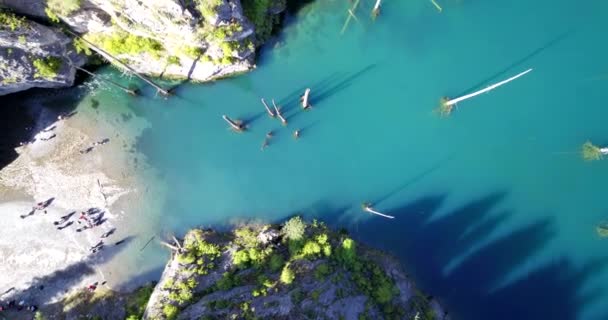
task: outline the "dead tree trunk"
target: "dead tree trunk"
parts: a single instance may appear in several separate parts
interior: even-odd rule
[[[366,203],[365,202],[362,206],[364,211],[374,214],[390,219],[394,219],[394,216],[387,215],[379,212],[373,209],[370,204]]]
[[[287,121],[283,116],[280,110],[275,103],[274,99],[272,99],[272,103],[277,115],[281,121],[284,126],[288,125],[287,124]]]
[[[349,14],[341,31],[340,34],[343,34],[347,28],[350,22],[353,17],[357,22],[357,19],[354,12],[355,12],[360,2],[360,0],[355,0],[355,2],[352,8],[349,8],[348,11]]]
[[[86,73],[95,78],[100,80],[105,81],[121,89],[127,93],[136,96],[137,94],[136,90],[133,90],[123,86],[109,79],[106,79],[99,76],[83,68],[73,65],[75,68]]]
[[[442,12],[442,8],[435,0],[431,0],[432,4],[437,8],[439,12]]]
[[[222,117],[234,130],[239,131],[239,132],[244,130],[244,129],[243,125],[234,121],[227,116],[225,115],[222,116]]]
[[[372,17],[374,17],[374,18],[378,16],[380,12],[381,0],[377,0],[372,11]]]
[[[307,109],[311,107],[310,103],[309,102],[309,97],[311,89],[309,88],[308,87],[305,91],[305,92],[301,98],[302,108],[306,110]]]
[[[525,71],[505,80],[499,82],[491,85],[481,90],[450,100],[446,98],[442,99],[441,105],[442,113],[444,114],[448,114],[452,111],[453,106],[460,102],[492,90],[498,87],[514,80],[532,71],[534,69],[529,69]]]
[[[273,118],[275,117],[275,115],[271,109],[269,107],[263,98],[262,97],[261,101],[265,108],[269,116]]]
[[[71,31],[66,29],[67,32],[76,37],[84,41],[89,45],[96,51],[107,57],[111,58],[115,62],[129,71],[134,74],[142,80],[150,85],[156,89],[156,90],[164,95],[169,95],[169,91],[168,91],[155,83],[146,77],[140,74],[129,66],[110,54],[104,50],[98,47],[94,44],[85,38],[78,35]]]

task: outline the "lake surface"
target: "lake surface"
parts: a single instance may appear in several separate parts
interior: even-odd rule
[[[608,45],[606,39],[608,2],[563,0],[513,1],[438,0],[444,10],[440,14],[429,1],[385,1],[381,16],[373,23],[369,15],[374,1],[362,1],[355,21],[340,35],[349,1],[324,0],[305,6],[291,19],[277,41],[261,52],[257,71],[211,84],[183,84],[168,101],[154,96],[153,89],[144,89],[145,97],[134,99],[108,88],[94,93],[111,115],[131,110],[151,125],[139,140],[138,149],[157,171],[166,191],[163,196],[148,199],[157,209],[153,233],[182,232],[194,226],[223,226],[238,219],[280,220],[297,213],[320,218],[334,226],[348,228],[356,238],[397,255],[420,288],[438,298],[456,319],[608,319],[608,271],[608,240],[599,238],[594,227],[608,216],[605,187],[608,176],[608,161],[584,162],[579,153],[585,140],[607,145]],[[507,78],[532,67],[532,73],[488,93],[460,103],[451,116],[442,118],[435,111],[442,96],[456,97]],[[259,100],[274,98],[288,116],[288,127],[267,116]],[[152,249],[138,259],[140,266],[161,266],[165,255]],[[232,132],[221,118],[223,114],[246,121],[249,129],[243,133]],[[297,99],[306,87],[312,88],[312,111],[301,111]],[[371,201],[376,209],[396,217],[389,220],[361,212],[361,202]],[[269,146],[261,152],[262,141],[269,130],[275,132]],[[106,68],[100,73],[119,78],[115,71]],[[291,134],[299,128],[302,136],[296,141]]]

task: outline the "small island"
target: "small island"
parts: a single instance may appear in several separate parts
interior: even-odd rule
[[[247,223],[226,231],[207,229],[192,229],[180,240],[175,237],[171,243],[161,242],[172,251],[172,256],[158,282],[141,288],[128,294],[98,290],[84,290],[66,298],[61,305],[42,310],[37,315],[40,319],[74,315],[95,319],[351,319],[449,319],[447,314],[436,300],[421,293],[404,272],[396,259],[385,253],[375,250],[355,241],[343,230],[336,232],[317,220],[307,223],[299,217],[294,217],[279,225]]]

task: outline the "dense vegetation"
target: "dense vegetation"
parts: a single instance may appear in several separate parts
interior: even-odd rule
[[[109,35],[101,34],[91,34],[86,37],[88,40],[97,45],[112,55],[119,55],[123,54],[130,55],[136,55],[146,53],[158,60],[165,51],[161,43],[153,39],[138,36],[122,31],[118,31]]]
[[[270,0],[242,0],[242,3],[244,14],[255,26],[256,32],[256,39],[259,43],[263,43],[270,37],[274,27],[279,21],[279,16],[268,14],[274,1]]]
[[[324,304],[351,296],[364,296],[368,298],[364,312],[359,315],[360,319],[368,319],[380,315],[387,319],[402,319],[416,311],[419,319],[433,319],[427,301],[423,296],[412,298],[408,307],[401,304],[397,298],[400,293],[394,282],[376,260],[379,256],[369,250],[360,249],[356,242],[346,234],[333,232],[320,222],[305,223],[300,217],[294,217],[277,229],[271,226],[256,226],[246,225],[235,229],[231,234],[214,232],[207,230],[194,230],[187,235],[183,248],[176,258],[181,267],[176,275],[164,280],[162,288],[166,295],[160,308],[164,319],[174,319],[191,304],[215,293],[224,298],[206,300],[205,304],[211,312],[203,319],[217,319],[229,316],[240,319],[254,319],[259,304],[255,298],[289,296],[297,310],[308,313],[311,317],[324,310],[322,304],[306,310],[298,309],[301,302],[308,299],[320,301],[322,293],[331,287],[336,292],[333,298],[324,297]],[[252,286],[248,298],[230,296],[231,289]],[[217,279],[210,284],[205,278]]]
[[[8,11],[0,9],[0,30],[4,29],[7,30],[14,31],[18,28],[20,28],[24,26],[26,22],[24,17],[20,17]]]
[[[33,60],[33,64],[36,70],[35,76],[40,78],[51,79],[56,77],[62,65],[62,60],[57,57],[49,57],[45,58],[37,58]]]

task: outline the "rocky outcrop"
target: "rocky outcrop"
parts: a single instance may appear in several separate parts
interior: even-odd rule
[[[278,16],[285,8],[285,0],[268,1],[268,8],[257,8],[251,3],[245,11],[239,0],[194,0],[190,1],[174,0],[139,1],[127,0],[66,0],[63,4],[61,0],[0,0],[0,5],[22,15],[55,22],[60,21],[95,45],[90,47],[111,62],[118,58],[139,73],[167,78],[187,79],[197,81],[206,81],[247,71],[254,68],[255,47],[260,42],[256,30],[266,34]],[[11,29],[0,35],[0,41],[11,43],[20,35]],[[64,46],[70,40],[62,36],[56,43]],[[32,86],[53,87],[52,83],[40,82]],[[22,72],[21,67],[10,70],[11,74]],[[26,89],[15,86],[10,92]],[[253,19],[248,19],[245,15],[246,10]],[[7,57],[7,52],[0,52],[0,56]],[[4,84],[0,83],[0,90],[4,89]]]
[[[302,224],[303,235],[295,241],[280,234],[292,235],[276,226],[246,225],[229,232],[195,229],[186,234],[182,245],[168,245],[175,249],[172,259],[168,264],[147,305],[143,319],[175,319],[179,320],[202,319],[349,319],[427,319],[448,320],[447,314],[435,300],[428,298],[419,292],[395,259],[384,253],[357,244],[346,235],[333,232],[321,223],[314,222],[308,225]]]
[[[56,88],[69,86],[73,84],[76,70],[73,65],[80,66],[86,61],[83,55],[77,54],[73,48],[71,39],[66,36],[57,29],[48,27],[35,22],[23,19],[6,12],[0,12],[5,22],[8,20],[12,21],[11,25],[6,24],[0,25],[0,95],[25,90],[33,87]]]

